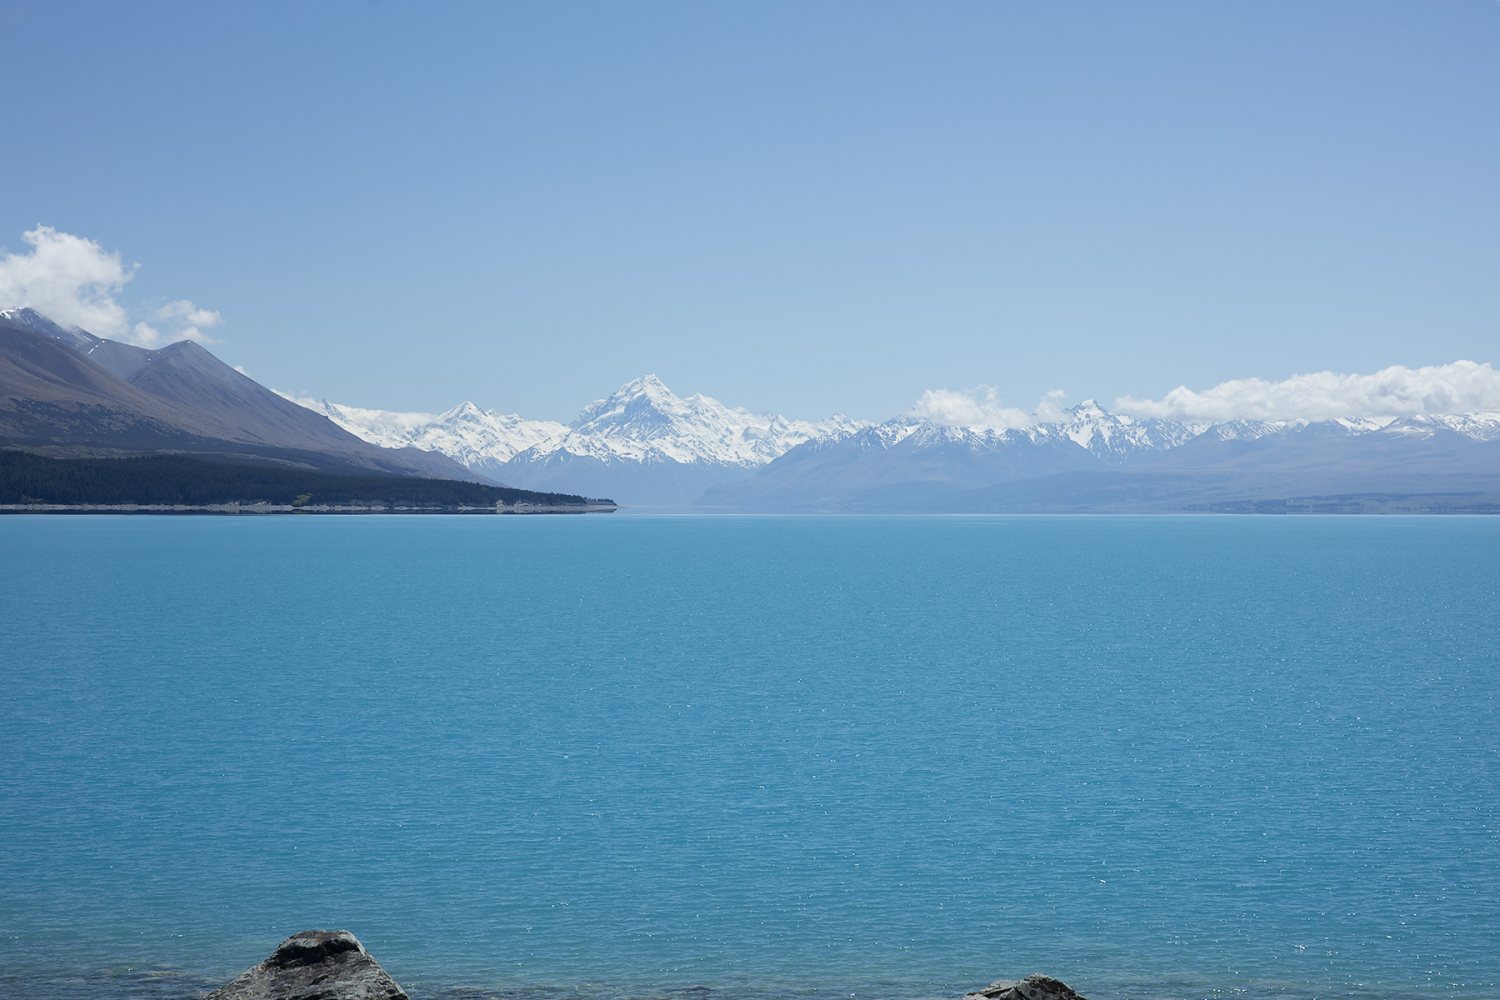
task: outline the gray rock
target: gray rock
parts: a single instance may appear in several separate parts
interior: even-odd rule
[[[409,1000],[408,996],[365,950],[356,937],[348,931],[307,930],[289,937],[263,962],[247,970],[229,984],[207,995],[203,1000]]]
[[[966,995],[963,1000],[1086,1000],[1066,985],[1058,980],[1039,974],[1033,974],[1020,981],[999,980],[980,990]]]

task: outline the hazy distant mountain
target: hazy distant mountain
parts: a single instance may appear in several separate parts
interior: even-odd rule
[[[160,453],[264,459],[337,471],[360,470],[455,479],[477,479],[476,475],[443,456],[411,447],[397,451],[374,446],[258,384],[222,362],[197,343],[183,341],[154,351],[99,338],[79,328],[62,327],[31,309],[0,311],[0,446],[26,449],[58,456]]]
[[[949,427],[910,418],[900,418],[872,427],[814,440],[789,451],[752,477],[706,491],[704,505],[779,510],[928,509],[933,499],[944,493],[1099,466],[1101,460],[1062,433]]]
[[[1260,502],[1313,497],[1451,495],[1500,495],[1500,413],[1413,417],[1390,421],[1246,421],[1200,426],[1114,415],[1091,401],[1070,410],[1064,419],[1013,431],[944,427],[906,417],[855,433],[812,441],[791,450],[749,478],[709,489],[701,502],[711,508],[762,511],[934,512],[1242,509]]]
[[[1126,464],[1144,455],[1156,453],[1176,447],[1198,435],[1202,429],[1169,420],[1133,417],[1111,413],[1091,398],[1068,410],[1066,418],[1055,422],[1041,422],[1027,429],[1028,434],[1038,439],[1069,440],[1104,462],[1116,465]]]
[[[1174,448],[1195,437],[1198,431],[1180,423],[1112,414],[1090,399],[1067,411],[1064,419],[1016,429],[946,426],[907,416],[853,433],[831,436],[792,449],[752,477],[708,491],[702,499],[704,506],[764,510],[943,510],[954,504],[953,495],[1015,481],[1037,479],[1062,473],[1092,471],[1123,466]]]
[[[702,395],[678,397],[654,376],[644,376],[589,406],[570,424],[534,420],[464,404],[443,414],[407,414],[306,402],[369,442],[430,448],[512,487],[613,496],[625,504],[685,506],[740,511],[970,512],[974,511],[1243,509],[1245,504],[1356,493],[1406,496],[1456,493],[1500,496],[1500,413],[1419,416],[1390,420],[1244,420],[1195,424],[1112,413],[1092,399],[1025,428],[956,427],[907,416],[872,425],[840,417],[811,423],[729,407]]]
[[[632,505],[686,505],[695,502],[708,488],[745,477],[798,444],[828,435],[852,432],[863,425],[842,416],[812,423],[732,408],[703,395],[677,397],[653,374],[629,382],[604,399],[592,403],[570,424],[530,420],[465,403],[441,415],[409,414],[354,408],[326,402],[302,401],[367,441],[430,448],[507,485],[523,488],[610,496]]]
[[[481,408],[471,402],[465,402],[441,414],[384,411],[344,406],[326,401],[296,400],[301,404],[323,414],[341,427],[369,442],[390,448],[415,447],[444,454],[475,472],[493,476],[520,451],[562,437],[568,426],[557,422],[528,420],[519,416]]]

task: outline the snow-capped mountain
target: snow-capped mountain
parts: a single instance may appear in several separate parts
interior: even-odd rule
[[[1089,399],[1068,410],[1066,418],[1060,421],[1039,424],[1029,429],[1039,436],[1065,437],[1100,459],[1113,464],[1123,464],[1142,454],[1164,451],[1184,443],[1197,435],[1198,431],[1188,425],[1168,420],[1120,415],[1109,412],[1094,400]]]
[[[375,410],[337,404],[324,400],[294,399],[300,404],[323,414],[339,426],[365,440],[386,447],[415,447],[444,454],[473,471],[489,476],[521,451],[562,437],[568,430],[566,425],[553,421],[528,420],[520,416],[482,408],[467,401],[440,414]]]
[[[13,328],[33,331],[70,349],[85,354],[102,340],[76,326],[62,326],[34,309],[27,307],[0,310],[0,320]]]
[[[1392,420],[1245,420],[1196,426],[1172,421],[1113,414],[1089,400],[1058,419],[1016,429],[946,426],[907,416],[853,432],[823,437],[793,449],[747,479],[714,487],[703,498],[706,506],[745,510],[933,511],[1143,509],[1210,509],[1256,497],[1368,492],[1500,491],[1500,412],[1409,417]]]
[[[1092,469],[1102,461],[1053,426],[1004,429],[942,425],[918,418],[902,417],[877,425],[809,442],[792,450],[745,480],[717,485],[706,492],[702,502],[706,507],[758,510],[845,510],[896,511],[942,509],[944,495],[1024,479]]]
[[[796,446],[817,438],[851,432],[865,425],[840,415],[821,421],[803,421],[731,407],[701,394],[679,398],[654,374],[624,384],[608,397],[591,403],[570,424],[525,419],[466,402],[442,414],[408,413],[357,408],[321,400],[296,399],[363,439],[388,446],[412,446],[440,452],[471,469],[510,485],[557,490],[573,484],[593,495],[619,497],[628,503],[690,505],[710,486],[744,476]]]
[[[1500,474],[1500,412],[1376,419],[1304,420],[1243,420],[1196,424],[1113,413],[1089,399],[1060,415],[1018,428],[947,425],[908,415],[872,425],[842,417],[807,422],[731,407],[704,395],[679,396],[649,374],[590,404],[570,424],[531,420],[465,403],[439,415],[359,409],[321,401],[301,401],[363,439],[390,447],[416,447],[439,452],[478,473],[520,488],[610,496],[633,506],[706,506],[742,509],[943,510],[988,509],[996,489],[1046,507],[1090,477],[1126,475],[1088,503],[1129,505],[1145,483],[1171,480],[1185,496],[1195,490],[1210,498],[1281,489],[1410,489],[1459,482],[1448,473],[1481,475],[1461,482],[1483,486],[1491,464]]]
[[[646,375],[623,385],[610,396],[589,404],[558,439],[532,446],[530,459],[562,453],[606,461],[699,463],[750,468],[762,465],[810,439],[854,429],[863,425],[839,415],[816,423],[729,407],[700,393],[685,398],[674,395],[656,375]]]
[[[1430,437],[1443,431],[1450,431],[1472,440],[1485,441],[1500,440],[1500,411],[1482,411],[1468,414],[1446,415],[1418,415],[1399,418],[1377,428],[1385,433],[1398,434],[1405,436]]]

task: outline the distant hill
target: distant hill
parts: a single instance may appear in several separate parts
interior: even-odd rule
[[[33,310],[24,308],[0,312],[0,447],[19,448],[61,457],[174,453],[181,455],[275,462],[297,467],[343,473],[371,473],[477,481],[489,480],[444,456],[414,448],[386,449],[362,440],[325,418],[289,401],[228,366],[195,342],[180,342],[155,351],[99,338],[81,329],[61,326]]]

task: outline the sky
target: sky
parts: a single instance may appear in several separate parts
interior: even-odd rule
[[[1230,380],[1280,381],[1307,372],[1374,374],[1396,365],[1470,378],[1500,351],[1500,4],[1489,0],[1269,2],[724,2],[141,4],[0,0],[0,37],[6,38],[5,156],[0,157],[0,307],[53,299],[109,334],[151,345],[193,336],[267,386],[359,406],[438,411],[465,399],[536,418],[565,419],[626,380],[653,371],[675,390],[807,418],[838,412],[875,419],[946,400],[1006,411],[1086,398],[1162,403],[1180,386],[1201,402]]]

